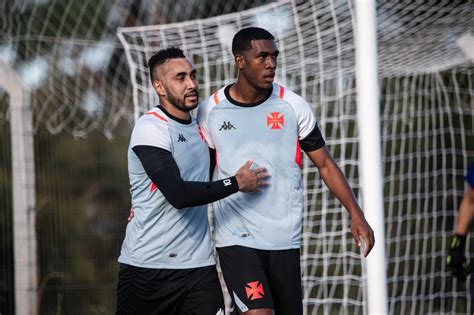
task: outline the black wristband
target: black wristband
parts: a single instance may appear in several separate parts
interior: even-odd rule
[[[222,193],[227,194],[232,194],[238,192],[239,189],[237,180],[235,176],[233,176],[228,178],[211,182],[211,185],[216,186],[214,189],[217,190],[222,190]]]

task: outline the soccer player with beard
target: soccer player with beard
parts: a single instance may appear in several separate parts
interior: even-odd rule
[[[272,185],[260,194],[236,194],[214,203],[216,246],[225,281],[237,310],[243,314],[283,314],[294,315],[303,313],[302,305],[300,259],[301,232],[303,215],[303,188],[301,174],[301,147],[319,170],[319,174],[332,193],[340,200],[351,216],[351,231],[357,245],[361,246],[361,235],[366,241],[366,257],[374,246],[374,235],[343,174],[328,152],[314,115],[308,103],[302,97],[274,82],[278,51],[273,36],[264,29],[253,27],[240,30],[233,38],[232,49],[236,64],[239,70],[237,81],[217,91],[198,107],[198,123],[210,147],[215,150],[218,158],[217,178],[225,178],[234,172],[240,163],[250,156],[272,174]]]
[[[153,55],[148,62],[152,84],[159,97],[160,105],[152,109],[138,120],[132,132],[128,153],[128,163],[132,208],[132,212],[118,261],[120,265],[117,290],[117,314],[223,314],[224,309],[222,293],[213,256],[213,248],[208,222],[207,204],[238,192],[259,192],[261,187],[266,186],[267,175],[265,168],[250,169],[252,162],[248,161],[232,176],[209,183],[210,160],[208,147],[201,135],[195,120],[189,113],[198,106],[198,84],[194,67],[179,48],[168,48]]]

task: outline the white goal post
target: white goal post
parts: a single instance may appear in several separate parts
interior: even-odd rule
[[[384,212],[383,193],[383,182],[381,156],[380,112],[379,107],[379,87],[377,75],[377,60],[376,13],[375,0],[357,0],[355,4],[356,8],[356,25],[355,38],[357,97],[357,112],[360,148],[361,180],[362,199],[366,218],[373,227],[376,241],[374,248],[368,257],[366,265],[367,277],[367,296],[372,298],[367,298],[368,314],[388,314],[386,274]]]
[[[10,101],[10,116],[12,168],[13,213],[13,228],[14,258],[15,270],[14,274],[15,288],[15,309],[17,315],[28,315],[37,314],[38,298],[38,273],[36,227],[36,196],[33,137],[34,139],[32,111],[30,101],[30,92],[18,74],[11,66],[0,60],[0,88],[8,93]]]

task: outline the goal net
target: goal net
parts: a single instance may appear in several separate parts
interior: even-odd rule
[[[449,237],[454,229],[454,217],[464,189],[463,175],[468,162],[474,158],[474,106],[473,65],[472,4],[468,1],[378,1],[377,6],[381,122],[384,181],[385,241],[387,260],[388,301],[390,314],[436,314],[468,313],[471,308],[465,283],[454,280],[446,270],[445,257]],[[281,1],[244,11],[210,18],[163,25],[119,28],[118,35],[125,49],[130,70],[135,119],[158,103],[150,84],[146,60],[159,49],[177,45],[194,61],[199,77],[202,98],[207,97],[214,91],[236,79],[236,72],[230,46],[235,31],[248,26],[259,26],[271,31],[276,38],[280,53],[276,81],[300,94],[311,103],[331,153],[344,172],[356,194],[360,198],[357,114],[354,45],[355,10],[353,1],[341,0],[311,1]],[[364,285],[364,262],[350,234],[348,215],[322,182],[316,170],[306,158],[303,171],[306,202],[301,259],[305,313],[310,314],[366,314],[366,301],[372,297],[366,296]]]
[[[162,24],[212,16],[243,10],[266,3],[271,0],[241,0],[237,1],[191,0],[178,1],[174,0],[102,0],[9,0],[0,2],[0,314],[114,314],[115,308],[118,259],[130,209],[130,200],[126,153],[133,121],[132,91],[129,70],[123,47],[117,39],[116,30],[119,26]],[[34,204],[23,207],[14,206],[18,191],[29,197],[36,196]],[[27,87],[29,92],[22,95],[25,100],[21,105],[8,87]],[[29,219],[28,224],[15,220],[15,216],[26,213]],[[30,110],[33,114],[33,128],[21,129],[31,115]],[[19,162],[33,167],[24,172],[15,167]],[[23,186],[13,184],[16,180],[25,180],[25,176],[30,181]],[[13,152],[22,152],[24,160],[12,157]],[[18,253],[29,259],[16,259]],[[27,244],[37,244],[36,251]],[[17,276],[27,269],[22,278]],[[18,281],[30,276],[29,281]]]

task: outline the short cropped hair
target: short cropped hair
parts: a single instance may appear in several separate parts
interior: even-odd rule
[[[154,71],[155,66],[163,64],[166,60],[170,59],[181,58],[186,58],[182,50],[176,47],[168,47],[170,48],[163,49],[154,54],[148,61],[148,65],[150,74],[150,78],[153,83],[154,77]]]
[[[270,40],[275,40],[274,36],[266,30],[258,27],[250,27],[239,30],[234,36],[232,43],[232,52],[235,57],[239,53],[251,49],[251,40],[259,40],[263,39]]]

